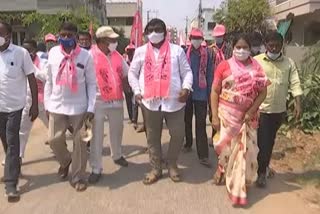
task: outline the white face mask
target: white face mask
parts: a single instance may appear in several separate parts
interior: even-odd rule
[[[197,49],[201,46],[202,42],[203,41],[198,39],[194,39],[190,41],[192,42],[191,43],[194,48]]]
[[[249,53],[251,52],[244,49],[234,49],[233,54],[236,59],[240,61],[244,61],[248,59],[251,53]]]
[[[112,52],[116,50],[118,45],[118,42],[114,42],[116,43],[110,43],[108,47],[109,51]]]
[[[153,44],[158,44],[164,40],[164,33],[160,33],[152,32],[152,33],[148,35],[148,37],[149,41]]]
[[[4,37],[0,37],[0,46],[3,46],[6,42],[5,38]]]
[[[267,54],[268,58],[272,59],[270,60],[275,60],[279,58],[281,54],[281,52],[279,53],[272,53],[268,51]]]

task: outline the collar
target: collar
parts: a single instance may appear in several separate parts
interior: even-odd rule
[[[9,51],[13,51],[14,49],[14,45],[11,43],[10,43],[6,50],[5,49],[2,53]]]
[[[284,60],[284,55],[281,53],[280,57],[278,59],[274,60],[272,60],[268,57],[266,52],[265,51],[263,58],[264,61],[271,62],[280,62]]]

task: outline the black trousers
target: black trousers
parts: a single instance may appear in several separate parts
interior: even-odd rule
[[[19,159],[20,151],[20,142],[19,135],[20,125],[21,121],[22,109],[21,110],[13,112],[8,113],[0,112],[0,136],[3,146],[4,150],[6,154],[4,172],[4,180],[5,186],[7,190],[15,190],[18,183],[21,168],[20,157]]]
[[[132,92],[126,92],[125,95],[126,102],[128,114],[129,114],[129,118],[133,123],[137,123],[138,119],[138,105],[133,103],[134,93]]]
[[[268,166],[269,166],[272,155],[273,148],[275,143],[275,139],[278,131],[282,124],[285,118],[286,114],[284,113],[273,113],[269,114],[265,113],[261,113],[260,115],[258,133],[258,148],[259,146],[258,163],[259,166],[258,171],[258,175],[260,175],[265,174]]]
[[[185,113],[185,122],[186,142],[185,147],[192,147],[193,140],[192,125],[193,114],[195,114],[195,118],[196,122],[195,121],[196,141],[197,151],[199,159],[208,158],[208,139],[206,131],[206,126],[207,108],[208,104],[207,101],[198,101],[192,100],[192,97],[190,96],[186,104]]]

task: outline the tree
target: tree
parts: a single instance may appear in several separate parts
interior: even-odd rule
[[[225,24],[229,32],[252,32],[257,30],[262,31],[264,27],[264,21],[269,17],[271,13],[271,9],[269,4],[267,0],[224,0],[220,6],[220,8],[216,10],[215,15],[214,13],[214,18],[217,23],[221,23]]]
[[[69,21],[77,25],[79,30],[84,30],[88,32],[91,21],[93,25],[93,29],[97,29],[99,23],[97,19],[92,14],[88,14],[85,9],[81,7],[77,9],[61,12],[56,13],[58,14],[41,14],[37,12],[34,12],[26,15],[22,21],[23,26],[28,26],[36,23],[39,27],[39,31],[37,35],[38,39],[49,33],[53,33],[53,34],[57,33],[62,22]]]
[[[43,14],[36,12],[20,12],[0,13],[0,19],[10,23],[19,23],[26,27],[32,25],[36,25],[39,32],[36,32],[35,39],[41,40],[46,34],[51,33],[55,34],[57,33],[62,22],[67,21],[73,22],[78,26],[79,30],[89,30],[90,23],[93,22],[93,29],[97,29],[99,23],[97,19],[93,15],[88,13],[83,6],[74,10],[70,10],[56,13],[57,14]]]
[[[124,33],[125,33],[123,28],[117,29],[118,28],[113,28],[116,33],[119,34],[118,45],[117,49],[121,54],[125,53],[125,49],[129,43],[130,41],[129,39],[125,37]]]

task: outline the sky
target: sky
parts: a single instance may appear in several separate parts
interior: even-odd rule
[[[179,29],[184,29],[186,21],[185,20],[187,15],[190,20],[197,15],[199,0],[143,0],[143,9],[144,23],[146,22],[147,10],[158,11],[158,18],[165,20],[166,24],[171,26],[176,27]],[[203,8],[209,7],[210,8],[215,7],[217,8],[220,4],[222,0],[202,0],[203,4]],[[152,18],[156,16],[156,13],[150,13],[150,17]]]

